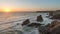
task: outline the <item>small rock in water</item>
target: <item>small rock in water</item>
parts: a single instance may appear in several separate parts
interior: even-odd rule
[[[30,23],[29,19],[26,19],[22,24],[22,26],[26,25]]]
[[[38,15],[40,16],[37,16],[37,21],[42,22],[43,20],[42,15]]]

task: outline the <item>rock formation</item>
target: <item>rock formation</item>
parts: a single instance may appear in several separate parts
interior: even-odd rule
[[[36,28],[41,26],[43,24],[36,23],[32,23],[27,26],[29,27],[36,27]]]
[[[48,34],[60,34],[60,22],[56,21],[53,21],[47,29],[46,27],[46,31],[43,33]]]
[[[37,16],[37,20],[38,22],[42,22],[43,20],[42,15],[38,15],[40,16]]]
[[[60,19],[60,14],[55,14],[57,15],[55,15],[50,19]]]
[[[22,24],[22,26],[26,25],[30,23],[29,19],[26,19]]]

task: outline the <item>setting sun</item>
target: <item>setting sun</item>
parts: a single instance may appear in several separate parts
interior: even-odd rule
[[[3,9],[3,12],[11,12],[11,9],[5,9],[7,8]]]
[[[4,9],[4,12],[11,12],[11,10],[9,9]]]

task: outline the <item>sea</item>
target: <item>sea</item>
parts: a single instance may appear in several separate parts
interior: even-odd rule
[[[45,12],[47,13],[40,12],[42,13],[38,12],[40,13],[34,12],[0,12],[0,31],[3,31],[8,29],[12,27],[13,29],[13,27],[17,29],[20,27],[21,30],[22,28],[21,23],[22,25],[23,21],[26,21],[24,20],[29,19],[31,23],[35,22],[45,24],[45,25],[52,22],[54,20],[52,20],[45,16],[49,16],[49,13]],[[42,15],[43,19],[43,22],[38,22],[36,21],[37,17],[37,16],[41,15]],[[16,25],[18,23],[21,25]],[[19,26],[19,27],[18,28],[18,26]]]

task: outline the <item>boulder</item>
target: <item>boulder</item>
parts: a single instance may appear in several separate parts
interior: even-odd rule
[[[37,16],[37,20],[38,22],[42,22],[43,20],[42,15],[38,15],[40,16]]]
[[[26,19],[22,24],[22,26],[26,25],[30,23],[29,19]]]

